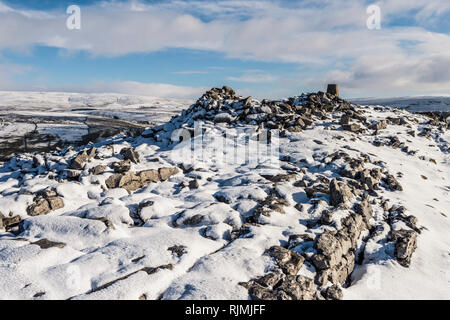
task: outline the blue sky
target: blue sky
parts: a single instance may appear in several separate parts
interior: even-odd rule
[[[273,98],[291,96],[302,92],[323,90],[328,82],[340,83],[342,94],[347,97],[379,97],[413,95],[450,95],[450,38],[450,5],[448,0],[419,0],[359,1],[331,0],[275,1],[252,0],[198,1],[177,0],[163,1],[72,1],[0,0],[0,90],[62,91],[83,92],[111,92],[182,98],[195,98],[208,88],[228,84],[244,95]],[[66,8],[74,3],[81,8],[81,30],[68,30],[66,26]],[[366,23],[370,15],[365,11],[370,4],[377,4],[381,11],[381,30],[368,30]]]

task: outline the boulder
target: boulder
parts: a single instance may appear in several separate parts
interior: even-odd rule
[[[27,208],[27,214],[31,216],[43,215],[47,214],[51,212],[50,204],[49,203],[46,199],[40,198],[39,198]]]
[[[139,185],[141,185],[141,179],[133,173],[132,172],[128,172],[124,174],[115,174],[110,176],[105,182],[106,186],[110,189],[117,188],[125,188],[126,185],[133,184],[134,186]]]
[[[142,183],[142,184],[146,185],[153,182],[154,183],[158,182],[160,181],[160,177],[158,171],[153,169],[149,169],[151,170],[147,170],[141,171],[137,174],[139,177]]]
[[[333,179],[330,183],[329,187],[330,195],[330,204],[336,207],[342,203],[344,203],[353,198],[354,196],[350,189],[347,185],[343,183],[338,183],[337,179]]]
[[[369,221],[372,218],[373,214],[373,210],[368,197],[364,197],[363,201],[360,202],[355,205],[356,209],[356,212],[362,216],[364,221],[368,227],[370,226]]]
[[[315,296],[315,288],[313,280],[303,276],[287,275],[281,284],[277,289],[279,291],[283,291],[294,300],[314,300]]]
[[[265,287],[270,287],[272,288],[282,280],[285,278],[284,274],[272,272],[254,281]]]
[[[117,162],[113,164],[113,168],[114,172],[119,173],[123,173],[128,172],[131,168],[131,161],[129,160],[122,160],[124,161]]]
[[[64,207],[64,203],[62,199],[63,198],[58,197],[54,196],[56,197],[51,197],[47,198],[47,200],[49,204],[50,208],[52,211],[60,209]]]
[[[91,169],[91,174],[95,175],[99,175],[104,173],[107,168],[107,166],[103,165],[99,165],[95,166],[95,167]]]
[[[180,245],[176,245],[169,247],[167,250],[172,252],[172,254],[176,255],[178,258],[187,253],[186,246]]]
[[[47,249],[55,247],[60,248],[62,248],[66,246],[66,244],[64,243],[58,242],[54,242],[47,239],[41,239],[39,240],[30,244],[38,245],[41,249]]]
[[[387,128],[387,121],[385,120],[381,120],[377,122],[376,122],[370,126],[370,129],[377,130],[377,131],[380,130]]]
[[[273,246],[268,250],[268,254],[275,259],[278,265],[282,270],[285,274],[296,275],[300,269],[304,262],[305,258],[295,251],[286,249],[286,248],[279,246]]]
[[[189,181],[189,187],[192,191],[192,189],[197,189],[199,188],[199,184],[198,180],[194,179],[194,180]]]
[[[251,285],[248,285],[248,289],[251,299],[256,300],[261,300],[265,301],[268,300],[290,300],[290,297],[283,292],[280,293],[280,292],[266,288],[258,284],[253,282]]]
[[[204,217],[203,215],[198,214],[184,220],[183,223],[184,225],[193,226],[200,224],[203,221]]]
[[[403,191],[403,189],[401,185],[395,178],[393,175],[387,174],[385,178],[383,180],[389,187],[391,190],[396,191]]]
[[[253,100],[251,96],[247,97],[247,98],[243,100],[243,104],[246,106],[250,106],[250,105],[252,101]]]
[[[168,167],[164,168],[161,168],[158,170],[161,181],[165,181],[171,177],[172,176],[178,174],[179,170],[177,167]]]
[[[353,132],[355,133],[360,131],[360,126],[357,124],[345,124],[341,127],[343,127],[343,130]]]
[[[349,114],[346,114],[342,115],[342,116],[340,120],[340,124],[343,125],[348,125],[351,119],[351,116]]]
[[[223,112],[225,113],[220,113],[216,115],[215,114],[214,121],[216,123],[231,123],[232,121],[232,116],[230,114]]]
[[[417,247],[417,232],[410,230],[405,230],[401,229],[403,230],[392,231],[391,238],[396,241],[395,250],[395,254],[398,261],[401,266],[405,267],[409,267],[411,262],[412,255]]]
[[[124,158],[124,160],[129,160],[132,162],[136,164],[140,162],[139,156],[140,155],[136,153],[133,148],[123,148],[120,152],[120,153]]]
[[[70,169],[79,170],[83,170],[85,166],[87,161],[94,157],[96,152],[96,148],[93,148],[88,151],[86,149],[81,152],[72,160],[71,164]]]

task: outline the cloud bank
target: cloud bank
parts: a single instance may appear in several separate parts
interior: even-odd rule
[[[81,7],[82,19],[82,30],[68,30],[65,26],[66,12],[17,10],[0,3],[0,50],[25,50],[36,44],[60,48],[69,51],[87,51],[93,56],[115,57],[134,53],[151,52],[172,48],[181,48],[219,52],[230,58],[261,61],[294,63],[309,70],[308,74],[298,72],[298,85],[322,87],[325,82],[339,82],[349,93],[362,95],[366,92],[382,94],[415,92],[426,93],[450,91],[450,77],[446,70],[450,70],[450,39],[449,34],[430,30],[439,30],[439,24],[445,22],[450,13],[450,4],[448,0],[391,0],[378,1],[382,14],[382,29],[369,31],[366,26],[368,4],[363,1],[330,0],[314,1],[310,0],[300,1],[188,1],[174,0],[149,4],[137,1],[121,2],[104,2],[94,5]],[[275,79],[269,74],[244,74],[227,79],[247,83],[270,82]],[[140,91],[146,84],[122,82],[123,89]],[[185,91],[189,95],[193,89],[186,86]],[[398,23],[407,19],[409,23]],[[161,87],[163,93],[167,88]]]

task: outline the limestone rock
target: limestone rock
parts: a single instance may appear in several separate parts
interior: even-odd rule
[[[60,209],[64,207],[64,203],[62,199],[63,198],[57,197],[56,196],[54,197],[47,198],[47,200],[49,204],[50,208],[52,211]]]
[[[342,292],[342,289],[337,285],[333,285],[321,291],[322,296],[327,300],[342,300],[342,299],[344,296]]]
[[[95,156],[96,148],[92,148],[89,152],[86,149],[81,152],[72,160],[71,164],[70,169],[79,170],[83,170],[86,164],[86,162]]]
[[[368,197],[365,197],[361,203],[356,204],[356,212],[362,216],[365,223],[369,226],[369,220],[372,218],[373,214],[373,210]]]
[[[58,242],[54,242],[47,239],[41,239],[37,241],[32,243],[32,244],[37,245],[42,249],[48,249],[53,247],[62,248],[66,246],[66,244],[64,243]]]
[[[268,254],[275,259],[278,265],[282,270],[285,274],[296,275],[300,269],[304,262],[305,258],[295,251],[286,249],[286,248],[279,246],[273,246],[268,250]]]
[[[345,124],[342,126],[345,131],[346,131],[355,132],[353,133],[359,132],[361,128],[360,127],[358,124]]]
[[[412,255],[417,247],[417,232],[410,230],[399,230],[397,231],[393,231],[391,237],[396,241],[395,250],[395,254],[398,261],[401,266],[405,267],[409,267],[411,261]]]
[[[50,205],[46,199],[40,198],[29,206],[27,209],[27,214],[31,216],[44,215],[50,213],[51,211]]]
[[[119,173],[123,173],[128,172],[131,168],[131,161],[129,160],[122,160],[124,161],[117,162],[113,164],[113,168],[114,172]]]
[[[382,120],[380,121],[379,121],[370,126],[371,129],[376,130],[381,130],[387,128],[387,122],[386,120]]]
[[[283,274],[279,273],[274,273],[272,272],[256,280],[255,281],[265,287],[272,287],[272,288],[282,280],[283,280],[285,276]]]
[[[134,163],[136,164],[140,162],[139,155],[132,149],[134,148],[125,148],[121,150],[120,153],[124,158],[124,160],[129,160]]]
[[[151,170],[147,170],[141,171],[137,174],[139,177],[143,185],[146,185],[153,182],[154,183],[158,182],[160,181],[160,177],[158,171],[153,169],[149,169]]]
[[[395,178],[393,175],[388,174],[383,180],[389,187],[392,190],[403,191],[403,189],[401,185]]]
[[[336,207],[340,204],[352,199],[354,195],[352,193],[349,187],[343,183],[338,183],[337,179],[333,179],[330,183],[329,189],[330,193],[330,204]]]
[[[95,166],[95,167],[91,169],[91,174],[95,175],[99,175],[104,173],[107,167],[108,166],[102,165],[99,165]]]
[[[189,181],[189,187],[192,191],[192,189],[197,189],[199,188],[199,184],[198,180],[194,179],[194,180]]]
[[[171,176],[176,175],[179,171],[179,169],[175,167],[170,167],[172,168],[161,168],[158,170],[161,181],[165,181],[171,177]]]
[[[281,284],[277,289],[278,291],[282,291],[289,295],[294,300],[314,300],[315,294],[315,288],[313,280],[303,276],[287,275]]]

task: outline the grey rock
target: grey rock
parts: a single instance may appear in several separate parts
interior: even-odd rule
[[[286,248],[279,246],[273,246],[268,250],[268,254],[275,259],[278,265],[282,270],[285,274],[296,275],[305,261],[304,257],[295,251],[286,249]]]
[[[265,287],[270,287],[272,288],[282,280],[283,280],[285,276],[282,274],[278,273],[274,273],[272,272],[254,281]]]
[[[161,181],[165,181],[171,177],[171,176],[176,175],[179,171],[180,170],[176,167],[172,167],[170,168],[161,168],[158,170]]]
[[[392,231],[391,237],[396,241],[395,250],[395,254],[398,261],[401,266],[405,267],[409,267],[411,262],[412,255],[417,247],[417,232],[410,230],[399,230],[397,231]]]
[[[57,197],[51,197],[47,199],[47,200],[52,211],[60,209],[64,207],[64,203],[62,199],[63,198]]]
[[[137,174],[139,177],[143,185],[146,185],[153,182],[154,183],[158,182],[160,181],[160,177],[158,171],[153,169],[149,169],[151,170],[147,170],[141,171]]]
[[[187,253],[186,246],[180,245],[175,245],[170,247],[166,250],[173,252],[172,253],[178,257],[182,257],[181,256]]]
[[[43,215],[47,214],[51,212],[51,209],[49,204],[47,200],[42,198],[39,198],[27,208],[27,214],[31,216]]]
[[[200,224],[203,221],[204,217],[203,215],[198,214],[184,220],[183,223],[185,225],[192,226]]]
[[[373,210],[368,197],[365,197],[360,203],[356,204],[356,212],[362,216],[364,221],[369,228],[369,220],[372,218],[373,214]]]
[[[287,275],[281,284],[277,289],[279,291],[283,291],[294,300],[315,300],[315,288],[313,280],[303,276]]]
[[[338,183],[337,179],[333,179],[330,183],[329,187],[330,195],[330,204],[336,207],[337,206],[342,203],[344,203],[353,198],[354,196],[349,187],[343,183]]]
[[[124,160],[129,160],[134,163],[136,164],[140,162],[139,155],[131,148],[125,148],[121,150],[120,153],[124,158]]]
[[[113,168],[114,172],[119,173],[123,173],[128,172],[131,168],[131,161],[129,160],[122,160],[124,161],[117,162],[113,164]]]
[[[381,130],[387,128],[387,121],[385,120],[381,120],[377,122],[370,126],[371,129],[376,130]]]
[[[107,168],[107,166],[103,165],[99,165],[95,166],[95,167],[91,169],[91,174],[95,175],[99,175],[104,173]]]
[[[41,249],[47,249],[55,247],[60,248],[62,248],[66,246],[66,244],[61,242],[54,242],[47,239],[41,239],[39,240],[30,244],[38,245]]]
[[[70,168],[76,170],[83,170],[85,166],[87,161],[94,157],[96,152],[96,148],[93,148],[88,151],[86,149],[81,152],[72,160]]]
[[[199,188],[199,184],[198,180],[194,179],[194,180],[189,181],[189,188],[192,189],[197,189]]]
[[[355,132],[353,133],[359,132],[361,128],[360,127],[358,124],[346,124],[342,126],[345,131],[346,131]]]

